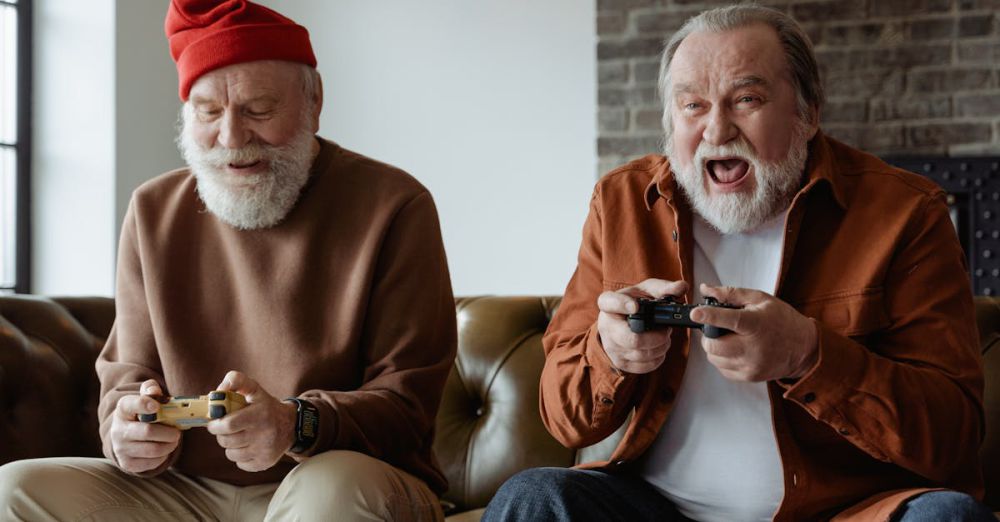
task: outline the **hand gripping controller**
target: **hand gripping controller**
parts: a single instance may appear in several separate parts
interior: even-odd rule
[[[703,336],[714,339],[732,332],[720,327],[695,322],[690,319],[690,311],[698,306],[711,306],[735,309],[740,307],[726,303],[720,303],[715,299],[708,296],[702,304],[688,304],[677,302],[671,295],[656,299],[638,298],[638,312],[628,315],[627,319],[631,330],[636,333],[641,333],[657,328],[677,326],[681,327],[703,329]]]
[[[243,408],[247,404],[244,396],[240,393],[229,391],[213,391],[206,395],[198,396],[180,396],[158,399],[161,403],[157,413],[149,414],[142,414],[138,415],[140,422],[168,424],[182,430],[204,426],[213,419],[221,418],[227,414]]]

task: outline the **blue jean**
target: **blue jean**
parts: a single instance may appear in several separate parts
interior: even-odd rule
[[[528,469],[517,474],[504,483],[490,502],[482,518],[481,522],[508,521],[633,521],[682,522],[690,520],[679,513],[673,504],[640,477],[627,474],[616,474],[593,470],[578,470],[552,467]]]
[[[910,499],[895,512],[892,518],[892,522],[997,522],[997,518],[993,514],[990,509],[969,495],[954,491],[934,491],[921,494]]]
[[[489,504],[482,518],[482,522],[521,521],[585,522],[590,521],[645,521],[684,522],[689,520],[678,512],[673,504],[640,477],[593,470],[578,470],[563,468],[534,468],[519,473],[504,483]],[[989,509],[968,495],[952,491],[936,491],[919,495],[904,503],[892,518],[892,522],[948,522],[952,521],[975,522],[998,522]]]

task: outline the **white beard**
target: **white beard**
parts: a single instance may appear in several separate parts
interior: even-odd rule
[[[220,147],[206,149],[195,141],[187,124],[188,116],[184,114],[184,122],[178,140],[180,150],[196,179],[198,193],[208,210],[224,222],[238,229],[248,230],[272,227],[281,222],[295,206],[301,191],[308,180],[313,159],[312,150],[314,136],[305,125],[287,144],[280,146],[263,145],[252,143],[239,149],[228,149]],[[266,161],[269,168],[267,172],[248,175],[236,175],[224,170],[228,164],[247,164],[258,160]]]
[[[723,234],[741,233],[755,229],[788,208],[800,185],[808,154],[808,127],[800,120],[793,135],[788,154],[784,159],[774,163],[762,163],[748,142],[741,136],[735,142],[720,146],[713,146],[703,142],[699,144],[690,167],[681,168],[668,147],[667,154],[677,181],[695,210],[706,222]],[[708,157],[740,157],[752,167],[754,175],[752,192],[725,193],[710,195],[707,191],[706,170]]]

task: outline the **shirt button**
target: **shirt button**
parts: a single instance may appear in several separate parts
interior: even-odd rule
[[[814,401],[816,397],[814,392],[807,392],[803,397],[803,401],[806,403],[810,403]]]

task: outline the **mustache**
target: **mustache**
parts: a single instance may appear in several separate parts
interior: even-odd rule
[[[240,148],[232,149],[222,147],[204,148],[196,145],[197,149],[197,161],[203,165],[218,168],[223,168],[231,164],[243,165],[274,158],[281,151],[280,147],[251,143]]]
[[[692,165],[699,167],[699,172],[703,172],[707,167],[707,162],[714,158],[727,157],[738,158],[754,166],[759,166],[760,162],[756,152],[752,146],[744,137],[740,136],[735,142],[727,143],[723,145],[712,145],[705,142],[701,142],[696,149]]]

